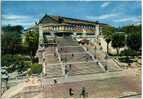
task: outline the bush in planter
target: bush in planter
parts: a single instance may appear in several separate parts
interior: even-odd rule
[[[34,74],[40,74],[42,71],[42,65],[40,64],[35,64],[37,63],[31,65],[31,73]]]

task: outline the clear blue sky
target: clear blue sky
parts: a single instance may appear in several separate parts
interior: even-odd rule
[[[2,25],[8,25],[6,24],[17,25],[22,25],[26,28],[31,26],[36,21],[37,21],[45,15],[45,13],[52,15],[64,16],[68,17],[81,19],[94,21],[98,21],[100,22],[109,24],[117,27],[119,26],[123,26],[129,24],[136,24],[141,23],[141,2],[139,1],[69,1],[71,2],[63,1],[3,1],[2,4]]]

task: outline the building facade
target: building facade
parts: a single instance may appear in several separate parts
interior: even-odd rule
[[[70,18],[59,16],[54,16],[46,15],[38,22],[40,23],[36,24],[37,28],[38,28],[39,36],[39,47],[43,47],[44,41],[44,37],[48,38],[49,40],[55,38],[57,36],[68,36],[70,35],[78,40],[86,39],[92,41],[90,42],[95,42],[98,37],[102,32],[102,26],[107,25],[102,23],[89,21],[76,19]]]

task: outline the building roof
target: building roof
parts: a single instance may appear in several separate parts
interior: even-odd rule
[[[54,23],[58,23],[56,24],[60,23],[73,24],[79,24],[90,25],[94,25],[98,24],[103,25],[108,25],[106,24],[100,23],[97,21],[95,22],[91,21],[83,20],[72,18],[65,17],[61,16],[53,16],[45,14],[45,15],[39,22],[39,24]]]

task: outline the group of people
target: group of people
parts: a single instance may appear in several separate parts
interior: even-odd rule
[[[61,52],[68,51],[66,49],[61,47],[58,51]]]
[[[82,87],[80,94],[80,97],[84,97],[82,98],[88,97],[88,93],[85,88],[86,87]],[[71,88],[69,88],[69,95],[72,96],[74,95],[74,90]]]
[[[69,65],[65,65],[65,74],[66,74],[70,71],[72,67],[71,68],[71,64],[67,64]]]
[[[63,58],[61,58],[61,61],[67,62],[67,60],[68,60],[66,56]],[[71,55],[73,59],[74,55],[74,54],[72,53]]]

